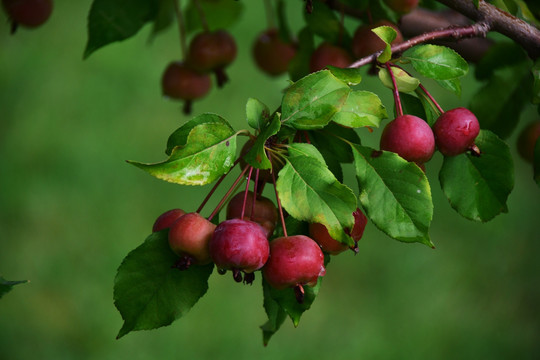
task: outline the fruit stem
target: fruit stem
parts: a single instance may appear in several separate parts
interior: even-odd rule
[[[233,192],[237,185],[243,177],[246,172],[248,169],[248,167],[245,167],[237,178],[233,184],[221,200],[209,217],[208,220],[211,221],[212,219],[218,212],[231,193]]]
[[[304,130],[303,133],[305,137],[306,141],[307,144],[311,144],[308,132]]]
[[[179,32],[181,49],[182,55],[182,59],[185,59],[187,54],[186,37],[185,25],[183,16],[180,4],[179,5],[179,0],[178,0],[174,2],[176,18],[177,18]],[[184,114],[185,112],[187,110],[184,110]]]
[[[201,6],[199,0],[194,0],[195,5],[201,21],[202,26],[205,32],[210,32],[210,29],[204,11]]]
[[[217,188],[230,172],[238,163],[241,159],[237,159],[227,173],[223,174],[212,188],[196,211],[198,213],[200,213],[210,198],[216,190]]]
[[[441,115],[444,111],[442,108],[434,98],[422,84],[418,84],[421,89],[426,95],[430,100],[437,108]]]
[[[393,87],[393,93],[395,104],[397,114],[396,118],[397,116],[401,116],[403,115],[403,111],[400,98],[399,92],[396,81],[395,77],[388,62],[385,63],[386,68],[390,75],[392,81]]]
[[[242,208],[241,215],[240,219],[243,220],[244,218],[245,210],[247,199],[247,195],[249,191],[249,187],[251,179],[251,176],[253,171],[253,167],[251,166],[248,167],[250,168],[248,176],[244,193],[243,203]],[[250,214],[250,218],[251,216],[253,214]],[[253,213],[253,208],[252,211]]]
[[[288,236],[284,217],[283,210],[281,204],[281,203],[277,189],[275,175],[274,171],[271,171],[272,179],[274,187],[276,199],[279,211],[282,226],[284,235],[286,237]],[[272,161],[272,154],[269,152],[267,152],[267,156],[269,157],[270,161]]]
[[[258,191],[259,183],[258,185],[259,179],[259,175],[260,169],[256,169],[255,176],[254,189],[253,193],[254,195],[252,201],[252,205],[251,209],[252,215],[251,213],[252,217],[255,210],[256,198],[259,196]]]
[[[271,2],[270,0],[264,0],[264,4],[265,12],[266,16],[267,26],[268,29],[272,29],[276,27],[274,19],[274,14]]]
[[[444,113],[444,111],[442,108],[434,98],[424,86],[420,83],[419,86],[420,88],[434,105],[435,105],[440,114]],[[406,73],[406,74],[411,75],[410,73],[401,67],[395,64],[389,64],[392,66],[398,68]]]

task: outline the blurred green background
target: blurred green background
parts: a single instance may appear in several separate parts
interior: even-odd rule
[[[163,329],[131,333],[120,340],[114,339],[123,322],[112,301],[113,277],[123,257],[146,238],[156,216],[171,208],[195,209],[209,188],[182,187],[160,181],[125,163],[126,159],[152,162],[164,159],[167,135],[188,119],[181,114],[180,105],[161,97],[159,81],[166,64],[180,57],[176,27],[148,43],[149,27],[145,27],[135,38],[102,49],[83,62],[82,55],[86,40],[86,17],[92,1],[58,1],[49,23],[36,30],[21,30],[12,37],[4,13],[0,17],[0,274],[9,280],[31,280],[29,284],[19,285],[0,300],[0,359],[36,359],[300,359],[311,358],[333,359],[354,358],[377,359],[537,359],[540,355],[540,278],[538,222],[540,218],[540,191],[532,180],[532,168],[516,156],[516,184],[508,202],[509,212],[486,224],[468,222],[452,211],[436,180],[442,157],[438,155],[427,165],[436,207],[430,236],[438,249],[394,242],[369,223],[357,256],[347,253],[331,260],[318,298],[295,330],[289,319],[264,349],[259,326],[266,322],[259,280],[252,287],[235,284],[229,276],[211,275],[209,291],[186,317]],[[259,3],[245,2],[246,8],[242,21],[230,29],[240,46],[238,58],[229,71],[231,82],[194,105],[194,114],[209,111],[223,115],[237,129],[245,128],[244,106],[248,97],[257,97],[274,109],[279,103],[286,78],[270,79],[256,70],[249,53],[252,40],[265,24]],[[467,103],[478,87],[469,78],[465,80],[462,100],[446,92],[434,92],[445,109]],[[390,90],[379,88],[375,78],[366,78],[362,87],[382,94],[387,108],[392,106]],[[297,29],[301,2],[289,2],[293,27]],[[363,142],[376,145],[379,131],[372,135],[362,129]],[[530,108],[522,118],[519,128],[539,116]],[[508,140],[514,155],[515,136]],[[355,189],[351,174],[346,178]]]

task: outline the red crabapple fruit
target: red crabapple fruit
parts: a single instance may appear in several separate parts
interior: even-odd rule
[[[168,228],[170,228],[173,223],[180,217],[187,213],[186,212],[180,209],[172,209],[160,215],[155,221],[153,225],[152,231],[155,232]]]
[[[437,147],[440,152],[446,156],[454,156],[463,153],[473,146],[475,140],[480,130],[480,125],[475,115],[468,109],[461,107],[444,112],[439,117],[433,125],[433,130]]]
[[[174,267],[184,270],[188,268],[191,264],[209,264],[211,261],[208,245],[216,227],[217,226],[199,214],[195,213],[188,213],[182,216],[175,221],[170,228],[168,235],[169,246],[181,258]]]
[[[234,196],[227,205],[226,219],[241,218],[242,210],[245,202],[244,217],[245,219],[253,221],[261,225],[265,231],[268,237],[272,235],[277,223],[278,215],[276,207],[270,199],[262,196],[256,196],[254,210],[252,214],[253,204],[253,197],[254,195],[252,191],[248,192],[246,197],[244,196],[245,192],[243,191]]]
[[[420,163],[424,163],[430,160],[435,150],[435,141],[433,132],[428,124],[420,118],[412,115],[401,115],[386,125],[381,136],[380,143],[381,150],[386,150],[396,153],[403,158],[408,161]]]

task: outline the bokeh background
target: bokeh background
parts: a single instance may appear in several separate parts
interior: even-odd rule
[[[172,28],[149,44],[150,27],[146,27],[133,39],[108,46],[82,61],[86,37],[86,17],[92,1],[57,1],[53,16],[45,26],[35,30],[22,30],[10,37],[6,16],[0,13],[0,273],[8,280],[29,279],[30,283],[17,286],[0,301],[0,359],[39,359],[338,359],[351,358],[374,359],[537,359],[540,355],[540,237],[537,230],[540,217],[540,191],[532,179],[531,166],[515,156],[516,187],[508,201],[509,212],[486,224],[468,222],[451,209],[436,180],[441,161],[439,154],[426,166],[436,207],[431,232],[436,251],[421,245],[397,243],[369,224],[356,257],[348,252],[331,260],[318,298],[295,329],[289,319],[264,349],[259,326],[266,322],[259,280],[252,287],[235,284],[229,276],[211,275],[209,291],[186,317],[163,329],[131,333],[119,340],[114,339],[123,322],[112,301],[114,273],[125,255],[145,239],[156,216],[172,207],[195,209],[209,188],[184,187],[162,182],[125,163],[127,159],[152,162],[163,160],[166,139],[170,133],[189,118],[181,114],[180,105],[161,97],[159,81],[166,64],[180,56],[177,28]],[[238,59],[229,70],[231,82],[194,105],[194,114],[210,111],[226,117],[236,129],[246,128],[243,108],[248,97],[258,98],[273,108],[278,106],[287,77],[272,79],[257,71],[251,59],[251,41],[265,25],[259,2],[246,2],[244,18],[231,29],[240,46]],[[444,108],[466,104],[477,89],[470,75],[465,79],[462,99],[431,86]],[[390,90],[380,88],[375,79],[367,77],[361,86],[380,94],[388,108],[392,106]],[[289,2],[293,28],[298,29],[301,1]],[[522,117],[519,129],[539,116],[531,107]],[[373,134],[361,130],[364,143],[376,145],[380,129]],[[515,155],[515,135],[508,140]],[[355,185],[350,173],[345,178],[354,189]]]

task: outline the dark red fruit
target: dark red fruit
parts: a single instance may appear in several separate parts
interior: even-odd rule
[[[168,97],[180,100],[184,100],[186,105],[184,108],[184,112],[188,115],[191,111],[191,101],[204,97],[209,91],[211,87],[211,78],[206,74],[201,74],[191,68],[182,62],[173,62],[168,65],[162,77],[162,90],[164,95]]]
[[[190,43],[188,61],[192,68],[200,72],[215,72],[217,78],[218,86],[222,86],[228,79],[223,69],[230,65],[236,57],[237,53],[237,47],[234,38],[227,32],[223,30],[218,30],[214,32],[203,32],[196,35]]]
[[[352,53],[358,58],[362,58],[384,49],[386,45],[375,33],[370,30],[380,26],[389,26],[395,29],[398,35],[392,43],[394,45],[403,42],[403,37],[400,31],[395,24],[385,20],[381,20],[373,24],[360,26],[355,32],[352,42]]]
[[[153,225],[152,231],[155,232],[168,228],[170,228],[173,223],[180,217],[187,213],[180,209],[172,209],[160,215],[155,221]]]
[[[47,21],[51,14],[53,9],[53,4],[52,0],[2,0],[3,6],[11,21],[15,24],[30,28],[38,27]]]
[[[253,47],[253,56],[256,63],[259,68],[268,75],[275,76],[285,73],[288,69],[289,64],[296,54],[297,50],[294,44],[285,42],[280,39],[277,29],[268,29],[260,34],[255,41]]]
[[[424,163],[430,160],[435,150],[435,141],[433,132],[428,124],[420,118],[412,115],[401,115],[394,120],[388,123],[384,129],[380,141],[380,146],[381,150],[386,150],[396,153],[403,158],[408,161],[420,163]]]
[[[209,245],[209,249],[211,257],[218,268],[222,270],[233,270],[233,275],[236,281],[241,281],[240,270],[248,274],[260,269],[267,261],[269,254],[269,244],[267,239],[265,230],[258,224],[252,221],[237,219],[225,220],[217,226],[211,239]]]
[[[440,115],[433,126],[433,130],[437,147],[440,152],[446,156],[453,156],[458,155],[468,150],[473,144],[480,130],[480,125],[475,115],[468,109],[460,107],[447,111]]]
[[[315,286],[319,277],[324,275],[326,271],[324,265],[324,256],[319,246],[315,241],[308,237],[303,235],[292,236],[277,238],[270,242],[270,258],[262,270],[264,277],[268,284],[277,289],[282,289],[295,287],[303,293],[302,285]]]
[[[527,161],[532,163],[534,160],[534,151],[535,145],[537,141],[540,136],[540,121],[536,121],[526,126],[521,132],[517,140],[517,146],[518,152],[523,159]]]
[[[384,0],[384,1],[389,8],[396,12],[403,14],[408,13],[417,7],[418,5],[419,0]]]
[[[245,192],[243,191],[234,196],[227,205],[226,218],[228,219],[241,218],[242,213],[242,209],[245,203],[244,219],[254,221],[263,227],[268,237],[272,235],[277,223],[278,217],[277,208],[271,200],[262,196],[257,196],[255,199],[255,204],[253,213],[252,214],[253,204],[253,192],[249,191],[246,197],[244,196]],[[244,198],[246,199],[244,203]]]
[[[317,242],[321,246],[322,250],[332,255],[336,255],[350,248],[349,246],[338,241],[331,237],[327,229],[324,225],[317,223],[313,223],[309,225],[309,230],[311,238]],[[359,208],[353,212],[353,215],[355,222],[349,234],[356,244],[362,237],[367,221],[366,217]],[[351,248],[353,251],[357,251],[356,246]]]
[[[189,48],[189,62],[193,69],[203,72],[208,72],[225,67],[232,63],[236,57],[237,53],[237,47],[234,38],[227,32],[223,30],[218,30],[214,32],[203,32],[196,35],[191,42]]]
[[[175,266],[181,269],[185,269],[192,264],[206,264],[211,262],[211,259],[208,246],[210,240],[217,226],[197,213],[188,213],[177,219],[172,225],[169,231],[168,236],[169,245],[174,252],[181,257],[180,263]]]
[[[327,42],[322,42],[312,54],[310,58],[310,72],[315,72],[321,70],[325,68],[329,65],[341,68],[344,68],[348,66],[352,63],[352,58],[350,54],[344,49],[338,46],[333,45]]]

